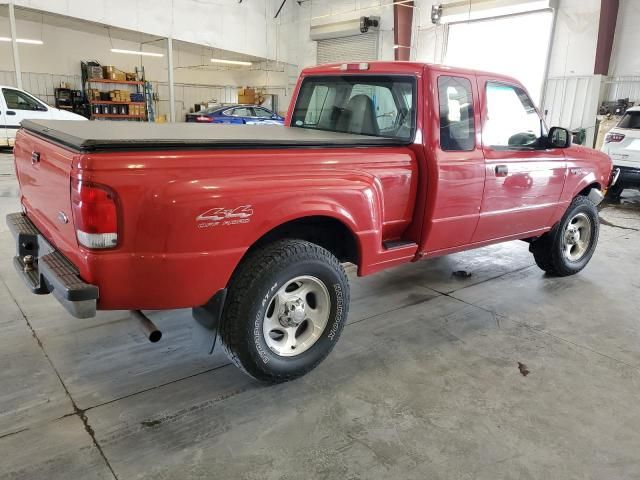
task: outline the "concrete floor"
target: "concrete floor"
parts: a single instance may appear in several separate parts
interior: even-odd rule
[[[591,264],[580,275],[562,279],[547,277],[534,265],[525,243],[514,242],[397,268],[368,278],[352,278],[353,303],[348,325],[332,356],[307,377],[285,385],[266,387],[246,378],[219,353],[204,358],[192,349],[190,311],[160,312],[152,315],[166,334],[158,345],[149,344],[123,312],[102,313],[92,320],[74,320],[50,297],[31,296],[9,263],[15,248],[3,222],[0,234],[0,477],[15,479],[137,478],[332,479],[501,479],[640,479],[640,277],[640,195],[628,191],[621,206],[605,206],[600,244]],[[9,155],[0,153],[0,214],[19,208]],[[467,278],[454,277],[451,272],[464,269],[473,274]]]

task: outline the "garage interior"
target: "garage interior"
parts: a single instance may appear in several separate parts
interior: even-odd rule
[[[640,479],[640,282],[640,192],[628,188],[617,201],[606,200],[598,207],[601,223],[599,244],[591,263],[579,275],[563,278],[546,275],[536,267],[527,243],[514,241],[393,268],[371,276],[357,277],[354,265],[348,265],[352,307],[341,339],[332,354],[314,372],[292,382],[268,387],[240,373],[218,347],[210,357],[197,350],[191,309],[147,312],[165,335],[159,344],[148,343],[124,311],[103,311],[90,321],[72,318],[51,295],[33,296],[13,269],[15,242],[3,221],[0,232],[0,478],[23,479],[237,478],[242,479],[513,478]],[[15,0],[0,7],[0,86],[23,89],[43,101],[99,121],[184,122],[189,115],[217,105],[256,104],[285,116],[301,69],[315,64],[352,61],[407,60],[481,69],[515,76],[526,86],[548,125],[570,129],[575,143],[598,149],[629,106],[640,105],[640,2],[633,0],[263,0],[95,0]],[[0,215],[21,210],[11,147],[0,147]]]

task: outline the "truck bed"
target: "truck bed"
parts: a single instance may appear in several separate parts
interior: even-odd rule
[[[21,125],[26,130],[55,143],[79,152],[89,152],[119,150],[153,150],[198,148],[202,149],[320,147],[350,147],[395,145],[406,143],[397,139],[327,131],[271,125],[221,125],[182,123],[171,123],[165,124],[110,121],[93,121],[81,122],[57,120],[24,120]]]

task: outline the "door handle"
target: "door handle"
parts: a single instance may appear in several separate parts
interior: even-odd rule
[[[7,110],[6,113],[6,115],[16,115],[16,112],[15,111]]]
[[[508,166],[506,165],[498,165],[495,167],[495,171],[496,177],[506,177],[508,174]]]

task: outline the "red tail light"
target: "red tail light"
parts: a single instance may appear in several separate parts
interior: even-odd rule
[[[118,210],[116,198],[116,194],[108,187],[79,180],[72,179],[71,186],[71,193],[72,209],[77,239],[80,244],[90,249],[99,249],[114,248],[118,241]]]
[[[196,116],[196,121],[199,122],[211,122],[212,120],[210,117],[206,116],[198,116],[197,118]]]
[[[607,133],[604,140],[604,143],[614,143],[621,142],[625,137],[625,135],[620,133]]]

